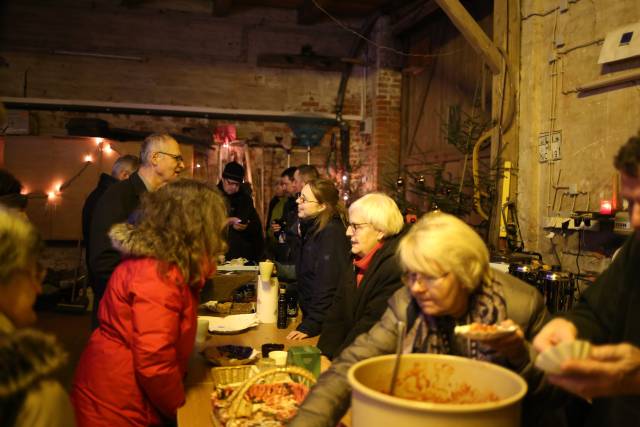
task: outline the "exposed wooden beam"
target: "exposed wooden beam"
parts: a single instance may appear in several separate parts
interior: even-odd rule
[[[502,58],[500,53],[493,43],[474,19],[461,4],[458,0],[434,0],[449,17],[454,24],[477,53],[482,56],[494,75],[499,74],[502,70]]]
[[[228,15],[231,11],[233,4],[233,0],[212,0],[213,8],[213,15],[217,17],[223,17]]]
[[[257,65],[261,67],[266,67],[292,69],[310,69],[320,71],[330,71],[339,72],[343,71],[348,64],[360,64],[363,62],[355,58],[344,58],[313,55],[312,56],[304,55],[270,54],[260,54],[257,58]]]

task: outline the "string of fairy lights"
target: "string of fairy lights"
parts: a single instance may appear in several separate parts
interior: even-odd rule
[[[73,175],[65,181],[56,181],[48,190],[38,191],[30,191],[28,186],[23,186],[21,193],[31,199],[47,199],[47,203],[53,204],[62,197],[62,194],[95,162],[94,156],[109,155],[113,153],[120,153],[112,145],[109,141],[103,138],[97,137],[92,139],[95,141],[95,148],[92,153],[85,154],[82,158],[83,162],[79,170]]]

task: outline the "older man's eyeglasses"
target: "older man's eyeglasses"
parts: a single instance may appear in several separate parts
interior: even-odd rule
[[[182,155],[178,155],[159,151],[156,153],[161,154],[162,154],[170,157],[176,161],[178,163],[184,163],[184,159],[183,159]]]
[[[448,276],[448,272],[443,274],[439,276],[435,276],[414,272],[404,272],[402,275],[402,282],[407,286],[413,286],[416,282],[420,285],[422,289],[433,286],[434,284]]]
[[[349,228],[353,229],[354,232],[366,225],[368,225],[368,223],[354,223],[351,222],[347,223],[347,229]]]

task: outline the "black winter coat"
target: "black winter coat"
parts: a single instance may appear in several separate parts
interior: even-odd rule
[[[357,287],[356,270],[353,266],[346,273],[338,288],[332,305],[325,319],[318,345],[323,354],[332,359],[338,355],[355,340],[357,336],[368,331],[382,316],[388,305],[388,300],[398,288],[402,286],[401,276],[402,271],[396,256],[396,250],[400,241],[406,230],[386,239],[383,245],[374,255],[362,279],[360,286]]]
[[[90,253],[89,249],[90,245],[90,228],[96,205],[98,201],[110,186],[118,182],[119,180],[106,173],[101,173],[100,176],[99,181],[96,187],[87,197],[83,206],[82,213],[82,228],[83,238],[86,249],[86,262],[89,266]]]
[[[589,340],[597,344],[617,344],[625,341],[640,348],[640,235],[637,231],[627,241],[613,262],[583,294],[579,304],[570,313],[560,315],[575,323],[580,338]],[[609,398],[595,398],[585,417],[585,426],[627,426],[638,425],[640,418],[640,396],[620,396]]]
[[[245,188],[241,186],[238,192],[230,195],[225,193],[222,186],[222,182],[219,182],[218,187],[225,199],[227,204],[228,216],[239,218],[247,224],[247,228],[242,231],[237,231],[230,225],[228,228],[228,236],[227,241],[229,248],[225,256],[228,260],[236,258],[245,258],[251,261],[259,261],[262,256],[264,241],[261,222],[253,203],[253,199]]]
[[[334,217],[322,230],[316,233],[316,226],[314,222],[301,221],[301,228],[302,234],[299,255],[296,265],[297,287],[299,304],[303,314],[303,319],[297,330],[305,333],[310,337],[318,335],[321,331],[323,322],[332,302],[341,277],[351,269],[349,242],[345,234],[347,230],[339,217]]]
[[[131,215],[139,207],[141,195],[148,191],[145,185],[137,172],[132,174],[129,178],[111,185],[97,202],[90,228],[90,252],[89,267],[92,277],[95,278],[94,289],[97,299],[101,298],[109,278],[121,259],[120,253],[113,248],[108,233],[112,225],[127,221]]]

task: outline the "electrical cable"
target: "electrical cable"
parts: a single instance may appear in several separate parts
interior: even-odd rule
[[[323,13],[341,28],[381,50],[386,50],[401,56],[412,57],[430,58],[453,55],[462,51],[462,49],[454,50],[454,51],[437,54],[417,54],[404,52],[394,48],[380,44],[372,40],[352,29],[332,15],[320,5],[316,0],[311,0],[315,7]]]

